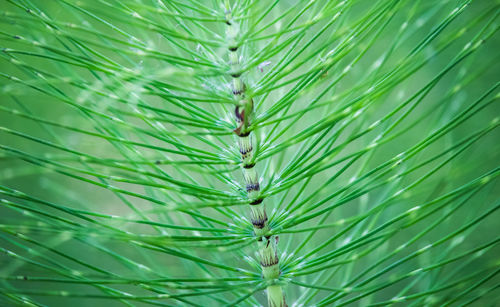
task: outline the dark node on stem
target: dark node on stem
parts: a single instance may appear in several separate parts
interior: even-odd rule
[[[23,276],[24,281],[25,280],[28,280],[28,277],[27,276]]]
[[[240,148],[240,154],[244,156],[251,152],[254,149],[251,147],[247,149],[243,148]],[[252,167],[247,167],[243,166],[246,168],[250,168]]]
[[[241,131],[243,127],[243,122],[241,122],[239,126],[235,129],[233,131],[237,136],[242,137],[246,137],[250,135],[250,131],[242,132]]]
[[[243,111],[239,112],[239,106],[236,106],[235,109],[235,116],[237,121],[239,122],[243,121],[244,117],[244,114],[245,110],[241,110]]]
[[[239,126],[232,131],[237,135],[241,137],[241,130],[243,126],[243,125],[242,121]]]
[[[245,164],[244,163],[243,168],[248,169],[250,169],[254,167],[255,165],[255,163],[250,163],[252,164]],[[251,150],[252,149],[248,150],[251,151]],[[241,154],[241,149],[240,152]]]
[[[269,235],[264,237],[267,239],[265,240],[268,240],[266,248],[267,246],[268,248],[270,241],[269,243],[269,239],[272,237]]]
[[[244,90],[234,90],[232,91],[233,95],[239,96],[239,95],[243,94]]]
[[[275,254],[276,255],[266,258],[262,259],[261,263],[260,261],[261,266],[266,267],[272,266],[278,264],[279,260],[277,255]]]
[[[32,13],[31,9],[26,9],[26,12],[31,14]]]
[[[156,160],[155,163],[157,165],[161,164],[161,161],[160,160]]]
[[[236,106],[235,108],[235,112],[236,122],[240,124],[239,125],[235,130],[234,128],[233,132],[240,137],[244,137],[249,135],[251,133],[249,132],[242,132],[242,131],[244,124],[245,110],[243,109],[240,113],[239,108],[240,110],[239,106]]]
[[[231,74],[230,73],[231,77],[235,78],[239,78],[241,75],[241,73],[239,72],[237,73],[232,73]]]
[[[238,46],[234,46],[236,47],[229,47],[229,51],[234,52],[236,52],[238,48]]]
[[[266,221],[267,220],[262,219],[258,219],[256,220],[252,220],[252,223],[255,228],[259,229],[263,229],[265,225]]]
[[[21,37],[17,35],[14,35],[13,38],[16,39],[21,39]]]
[[[235,95],[241,95],[245,92],[246,88],[246,86],[243,82],[243,85],[241,89],[233,89],[232,93]]]
[[[260,190],[260,186],[258,182],[256,183],[254,183],[246,185],[246,188],[247,192],[255,191],[259,191]]]
[[[250,205],[257,205],[262,203],[263,201],[263,199],[258,199],[256,200],[255,200],[251,202],[250,201]]]

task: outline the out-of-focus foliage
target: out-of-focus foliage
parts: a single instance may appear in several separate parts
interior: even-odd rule
[[[240,168],[233,114],[224,3],[220,1],[158,0],[11,0],[0,3],[0,250],[0,305],[68,306],[73,305],[259,306],[265,303],[265,283],[261,276]],[[256,108],[252,123],[257,149],[256,161],[273,234],[279,235],[281,277],[289,306],[393,305],[398,306],[448,305],[489,306],[499,299],[500,142],[499,119],[499,1],[423,0],[267,1],[231,0],[231,13],[240,26],[238,41],[242,75]]]

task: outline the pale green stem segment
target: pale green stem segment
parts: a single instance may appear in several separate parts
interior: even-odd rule
[[[240,30],[239,24],[234,21],[232,17],[228,2],[226,0],[226,37],[228,41],[229,57],[229,61],[231,69],[230,74],[232,78],[233,88],[233,94],[239,104],[235,107],[235,117],[237,126],[234,132],[238,137],[238,144],[242,160],[242,168],[248,197],[250,206],[250,216],[256,237],[258,237],[259,252],[260,262],[264,279],[269,282],[267,289],[268,303],[269,307],[287,307],[284,293],[281,285],[273,283],[280,275],[278,254],[277,247],[278,238],[269,234],[270,230],[265,206],[261,197],[260,199],[260,187],[258,174],[255,168],[252,134],[248,128],[253,114],[253,100],[245,95],[246,89],[245,84],[241,78],[241,71],[238,52],[237,51],[239,47],[237,39]]]

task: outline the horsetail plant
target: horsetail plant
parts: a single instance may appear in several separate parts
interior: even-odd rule
[[[0,306],[117,305],[204,306],[495,306],[500,299],[499,166],[499,2],[482,0],[342,0],[206,0],[4,0],[0,5],[1,74],[0,93]]]
[[[233,83],[232,93],[237,101],[234,112],[237,126],[234,131],[238,138],[238,145],[241,156],[241,161],[244,179],[251,209],[251,222],[253,226],[254,233],[259,243],[259,256],[263,276],[266,281],[271,281],[279,278],[279,261],[277,247],[278,237],[271,236],[266,209],[263,203],[263,198],[259,197],[260,185],[258,175],[255,169],[256,164],[254,160],[252,136],[252,132],[249,128],[251,123],[250,120],[253,116],[254,110],[253,98],[246,95],[246,85],[241,79],[241,67],[239,66],[238,45],[239,24],[232,17],[231,8],[227,0],[225,1],[225,9],[227,29],[227,37],[229,54],[230,72]],[[286,301],[281,286],[276,284],[272,284],[267,287],[268,302],[269,306],[283,307],[287,306]]]

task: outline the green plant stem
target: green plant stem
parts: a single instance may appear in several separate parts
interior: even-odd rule
[[[256,238],[258,242],[258,252],[263,276],[267,284],[268,307],[287,307],[284,292],[281,285],[275,282],[280,277],[279,260],[277,248],[278,237],[270,234],[270,227],[268,221],[268,217],[263,199],[260,195],[260,187],[258,174],[255,168],[256,165],[255,160],[252,137],[252,132],[249,128],[251,119],[253,118],[254,108],[253,98],[246,96],[246,88],[245,84],[241,78],[241,70],[239,59],[238,50],[240,46],[237,40],[240,30],[239,25],[233,18],[228,2],[226,2],[226,37],[228,41],[230,72],[232,79],[233,94],[237,104],[234,111],[237,126],[234,131],[238,138],[238,144],[241,157],[241,162],[250,208],[250,216]]]

